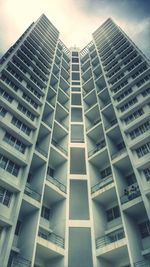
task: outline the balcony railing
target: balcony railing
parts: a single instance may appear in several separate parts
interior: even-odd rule
[[[108,123],[110,124],[105,126],[105,130],[109,129],[110,128],[114,125],[117,124],[117,119],[112,120],[110,123]]]
[[[52,125],[49,120],[43,118],[42,120],[48,127],[52,128]]]
[[[111,103],[111,101],[109,100],[107,101],[102,104],[101,105],[101,109],[102,109],[107,106],[107,105]]]
[[[98,191],[98,190],[103,188],[109,184],[110,184],[113,182],[113,178],[112,175],[110,175],[108,176],[103,179],[98,183],[96,185],[92,186],[91,191],[91,193],[93,193],[97,191]]]
[[[82,138],[72,138],[71,141],[73,143],[84,143],[84,139]]]
[[[94,123],[86,128],[87,131],[96,125],[100,122],[101,122],[101,121],[100,117],[99,119],[97,119],[93,122]]]
[[[66,193],[67,192],[66,187],[66,186],[57,179],[47,174],[47,180],[51,183],[58,187],[62,192]]]
[[[124,238],[125,236],[123,231],[121,231],[117,233],[114,233],[107,235],[104,236],[96,239],[96,248],[103,247],[104,247],[110,244],[118,241]]]
[[[40,202],[41,198],[41,195],[32,188],[31,185],[27,184],[25,187],[25,189],[24,193],[32,198],[33,198],[39,202]]]
[[[31,267],[31,261],[28,260],[18,256],[18,257],[13,258],[13,262],[12,263],[7,266],[9,267]]]
[[[37,146],[34,148],[41,154],[47,158],[48,152],[45,152],[44,149],[41,148]]]
[[[116,158],[121,155],[125,152],[127,151],[125,146],[124,148],[123,146],[123,148],[116,152],[111,156],[112,159]]]
[[[133,186],[128,187],[125,192],[123,196],[120,197],[121,203],[123,204],[128,202],[140,196],[141,196],[141,195],[138,185],[137,186],[133,185]]]
[[[143,260],[141,261],[139,261],[134,263],[134,267],[150,267],[150,262],[147,262]]]
[[[52,145],[53,145],[57,148],[67,156],[68,154],[68,152],[60,145],[54,140],[52,140]]]
[[[54,233],[44,233],[41,231],[40,230],[38,234],[39,236],[40,237],[57,245],[62,248],[64,248],[64,238],[63,238],[59,236]]]
[[[107,145],[105,144],[107,143],[103,142],[101,143],[95,147],[95,148],[88,152],[88,156],[90,157],[91,156],[102,149]]]

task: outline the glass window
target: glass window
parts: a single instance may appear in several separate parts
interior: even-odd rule
[[[78,63],[79,62],[79,58],[78,58],[74,57],[76,58],[72,58],[72,62],[74,63]]]
[[[45,218],[45,219],[49,220],[50,216],[50,209],[48,207],[44,206],[42,206],[41,217]]]
[[[120,217],[120,213],[119,206],[116,206],[107,210],[106,211],[107,220],[108,222],[113,220],[119,217]]]
[[[80,80],[80,73],[78,72],[72,72],[72,80]]]
[[[79,71],[79,65],[77,64],[72,64],[72,71]]]
[[[148,221],[146,221],[140,224],[139,225],[139,230],[142,238],[144,238],[150,236],[150,222]]]
[[[11,199],[12,195],[12,193],[6,189],[0,186],[0,203],[8,207],[10,204]]]
[[[78,52],[72,52],[72,56],[78,57]]]

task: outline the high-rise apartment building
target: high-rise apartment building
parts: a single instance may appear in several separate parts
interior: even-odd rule
[[[51,23],[46,16],[42,15],[38,20],[29,27],[17,41],[4,55],[1,60],[0,103],[0,267],[7,267],[146,267],[150,266],[150,119],[150,65],[148,60],[129,38],[110,18],[93,33],[92,41],[81,51],[76,48],[68,49],[59,38],[59,32]]]

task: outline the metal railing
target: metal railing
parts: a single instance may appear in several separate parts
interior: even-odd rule
[[[68,154],[68,152],[60,145],[54,140],[52,140],[52,145],[53,145],[57,148],[67,156]]]
[[[46,179],[51,183],[58,187],[62,192],[66,193],[67,191],[66,186],[57,179],[53,177],[48,174],[47,173],[47,178]]]
[[[143,260],[141,261],[139,261],[134,263],[134,267],[150,267],[150,262]]]
[[[57,245],[62,248],[64,248],[65,242],[64,243],[64,238],[63,238],[59,236],[54,233],[44,233],[41,231],[40,230],[38,234],[39,236],[40,237]]]
[[[123,148],[113,154],[112,154],[111,158],[113,159],[119,156],[125,152],[127,151],[125,146],[124,148],[123,146]]]
[[[48,152],[44,152],[46,151],[41,148],[37,146],[34,148],[41,154],[47,158]]]
[[[124,238],[125,236],[123,231],[121,231],[117,233],[114,233],[107,235],[104,236],[96,239],[96,248],[103,247],[104,247],[110,244],[118,241]]]
[[[107,105],[111,103],[111,101],[109,100],[100,105],[101,106],[101,110],[102,109],[107,106]]]
[[[101,121],[100,117],[99,119],[97,119],[93,122],[94,123],[86,128],[87,131],[92,128],[100,122],[101,122]]]
[[[88,152],[88,156],[90,157],[91,156],[105,147],[106,147],[106,143],[105,142],[103,143],[104,142],[101,143],[95,147],[95,148]]]
[[[34,190],[31,186],[32,185],[27,184],[25,187],[24,193],[32,198],[33,198],[39,202],[40,202],[41,198],[41,194],[40,194]]]
[[[52,128],[52,125],[49,120],[43,118],[42,120],[48,127]]]
[[[72,138],[71,141],[73,143],[84,143],[84,139],[82,138]]]
[[[95,185],[91,187],[91,193],[93,193],[97,191],[102,188],[103,188],[107,185],[112,183],[113,182],[113,178],[112,175],[110,175],[108,176],[103,179],[98,183]]]
[[[112,120],[110,123],[108,123],[110,124],[105,126],[105,130],[109,129],[110,128],[114,125],[117,124],[117,119]]]
[[[140,190],[139,190],[138,186],[137,186],[132,189],[132,185],[128,191],[128,188],[126,189],[127,191],[125,192],[127,193],[120,197],[120,199],[122,204],[126,203],[140,196],[141,196]]]
[[[18,256],[14,258],[13,259],[13,264],[12,262],[9,266],[8,264],[8,267],[31,267],[31,261],[28,260],[19,256]]]

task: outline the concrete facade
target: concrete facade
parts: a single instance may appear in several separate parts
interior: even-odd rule
[[[150,65],[149,61],[130,39],[110,18],[93,33],[91,42],[82,50],[75,48],[68,49],[59,38],[59,32],[44,14],[37,21],[31,24],[28,28],[12,47],[5,53],[1,60],[0,103],[0,267],[146,267],[150,266],[150,136],[150,97]]]

